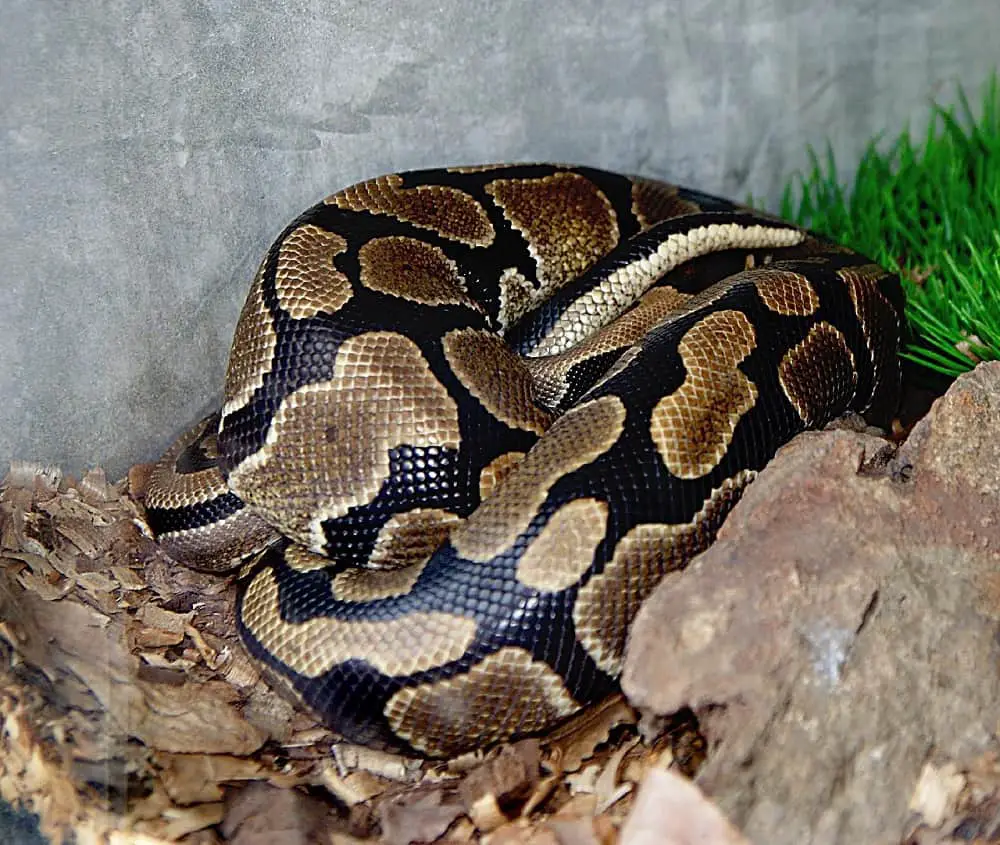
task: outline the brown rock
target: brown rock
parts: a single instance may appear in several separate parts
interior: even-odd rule
[[[919,819],[907,808],[925,763],[955,762],[960,769],[996,745],[995,732],[1000,721],[998,618],[1000,614],[1000,526],[997,521],[1000,480],[1000,364],[987,364],[959,380],[915,429],[897,455],[887,460],[886,443],[869,435],[840,431],[804,434],[783,449],[747,492],[710,549],[682,573],[670,574],[642,609],[632,632],[623,681],[626,696],[649,717],[691,706],[699,714],[712,751],[697,781],[755,843],[898,843]]]

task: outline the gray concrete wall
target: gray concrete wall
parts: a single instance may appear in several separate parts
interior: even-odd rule
[[[843,163],[855,158],[871,134],[922,119],[929,97],[950,96],[958,80],[974,91],[995,63],[1000,7],[996,0],[837,0],[617,0],[550,0],[546,2],[421,0],[178,0],[174,2],[3,0],[0,61],[0,458],[37,459],[75,470],[100,462],[117,476],[132,462],[151,458],[187,423],[216,402],[233,325],[255,264],[272,237],[299,211],[337,187],[380,173],[410,167],[497,160],[561,160],[638,171],[741,197],[750,192],[777,201],[786,174],[804,162],[805,145],[832,142]]]

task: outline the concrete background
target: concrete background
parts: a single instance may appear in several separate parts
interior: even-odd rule
[[[100,462],[116,477],[135,461],[154,458],[174,434],[216,402],[232,328],[256,262],[274,235],[299,211],[334,189],[382,172],[421,166],[506,160],[572,161],[659,176],[742,198],[749,192],[777,203],[786,175],[805,162],[805,145],[831,142],[843,165],[856,158],[871,135],[922,122],[930,97],[950,98],[958,81],[973,95],[996,61],[1000,6],[997,0],[683,0],[651,1],[389,0],[184,0],[146,4],[125,0],[3,0],[0,61],[0,457],[47,461],[75,471]]]
[[[0,242],[4,279],[0,287],[0,456],[57,463],[72,471],[101,462],[115,478],[133,462],[155,457],[173,436],[217,401],[232,328],[255,264],[275,234],[298,212],[333,190],[374,174],[412,167],[503,160],[561,160],[645,173],[740,197],[750,192],[777,202],[786,174],[804,162],[805,146],[830,141],[845,164],[855,158],[871,134],[923,119],[929,97],[950,97],[958,80],[975,92],[996,60],[1000,2],[979,0],[942,4],[934,0],[673,0],[664,2],[577,0],[463,2],[407,0],[177,0],[173,2],[4,0],[0,47]]]

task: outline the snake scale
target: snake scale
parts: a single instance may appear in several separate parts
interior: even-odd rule
[[[150,526],[169,555],[197,568],[222,569],[248,560],[237,595],[237,625],[245,648],[274,683],[352,741],[439,756],[547,728],[617,688],[630,622],[656,584],[707,546],[745,488],[782,444],[851,410],[885,426],[897,404],[902,296],[898,279],[863,257],[781,220],[719,198],[653,180],[567,165],[497,165],[421,171],[379,177],[337,192],[302,214],[281,233],[259,267],[238,322],[227,369],[222,407],[175,443],[153,470],[146,501]]]

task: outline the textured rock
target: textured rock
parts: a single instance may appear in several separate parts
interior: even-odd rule
[[[623,682],[627,696],[649,717],[690,706],[698,713],[712,749],[698,782],[755,843],[897,843],[913,821],[907,807],[925,762],[954,761],[960,767],[997,746],[994,733],[1000,720],[998,620],[1000,616],[1000,527],[997,523],[1000,451],[1000,364],[991,364],[961,378],[918,425],[896,455],[877,437],[844,431],[804,434],[784,448],[748,491],[723,528],[715,545],[684,572],[669,576],[642,609],[632,633]]]

